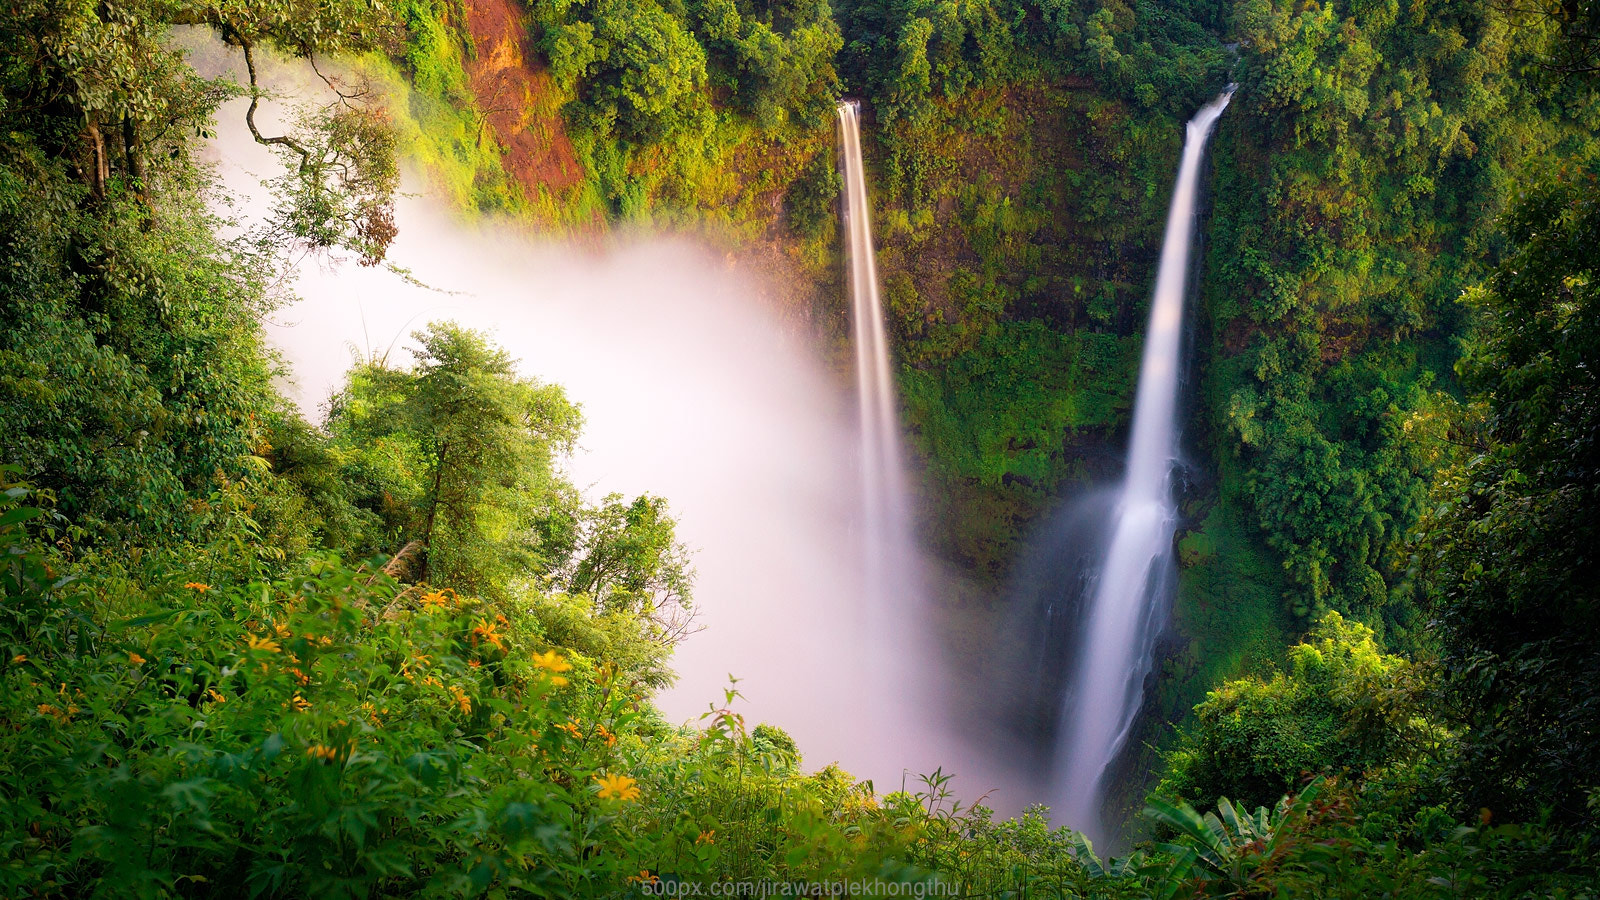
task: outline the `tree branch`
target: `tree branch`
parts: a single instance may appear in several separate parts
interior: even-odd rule
[[[294,138],[284,135],[269,137],[263,135],[256,123],[255,117],[262,94],[259,88],[252,46],[249,41],[239,38],[245,61],[249,80],[251,101],[246,113],[246,124],[255,141],[259,144],[270,146],[281,146],[289,149],[300,157],[300,171],[305,171],[311,164],[312,153],[306,146]]]

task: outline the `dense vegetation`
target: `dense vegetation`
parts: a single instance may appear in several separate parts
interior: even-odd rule
[[[1600,213],[1595,4],[1208,2],[679,2],[596,0],[533,5],[516,23],[539,65],[522,125],[557,123],[579,169],[554,188],[516,178],[517,148],[500,132],[463,7],[444,2],[23,2],[0,22],[0,885],[7,896],[618,895],[670,880],[879,878],[908,885],[1079,896],[1593,896],[1600,873],[1600,660],[1595,642]],[[1032,517],[1071,485],[1108,472],[1092,450],[1113,440],[1131,393],[1142,305],[1182,119],[1231,76],[1243,85],[1218,138],[1194,430],[1204,473],[1187,499],[1181,632],[1156,708],[1175,718],[1209,689],[1169,748],[1144,817],[1150,840],[1109,861],[1036,809],[1008,822],[952,802],[943,772],[886,797],[832,766],[810,773],[780,727],[745,725],[732,690],[695,730],[667,725],[650,705],[693,614],[693,569],[661,497],[584,499],[562,472],[582,417],[558,387],[524,377],[485,336],[440,321],[419,331],[413,360],[363,359],[316,423],[278,396],[261,328],[292,250],[384,261],[400,147],[410,147],[462,204],[574,227],[600,219],[701,225],[732,240],[790,240],[813,276],[827,266],[831,234],[830,104],[842,88],[871,99],[880,239],[909,419],[926,469],[935,544],[984,583],[1000,579]],[[222,100],[247,97],[250,132],[286,163],[264,228],[224,239],[195,152]],[[340,53],[392,87],[393,109],[352,91],[274,135],[255,122],[257,60],[268,51],[314,60]],[[201,79],[167,36],[176,25],[206,29],[249,65],[245,85]]]

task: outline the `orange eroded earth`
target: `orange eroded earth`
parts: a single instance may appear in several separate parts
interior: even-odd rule
[[[556,107],[551,78],[527,51],[521,11],[515,0],[466,0],[467,25],[477,53],[467,64],[467,73],[479,107],[502,150],[502,166],[531,198],[542,189],[554,194],[580,181],[583,174]]]

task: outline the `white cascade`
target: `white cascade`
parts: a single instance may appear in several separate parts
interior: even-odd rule
[[[907,625],[882,620],[886,598],[905,591],[893,583],[904,571],[909,522],[907,487],[897,419],[895,387],[879,289],[861,145],[859,102],[846,100],[838,104],[840,170],[843,183],[842,215],[845,227],[859,413],[861,487],[862,491],[862,551],[865,563],[867,596],[877,609],[873,629]]]
[[[1113,514],[1112,535],[1085,615],[1076,671],[1068,691],[1055,770],[1062,821],[1095,837],[1106,836],[1101,817],[1107,771],[1120,753],[1142,702],[1143,683],[1152,663],[1153,646],[1167,598],[1176,514],[1170,477],[1177,454],[1176,401],[1179,384],[1182,322],[1201,168],[1206,141],[1232,95],[1232,86],[1190,120],[1167,222],[1145,340],[1125,475]]]

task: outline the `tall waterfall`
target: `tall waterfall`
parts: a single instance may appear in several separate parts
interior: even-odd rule
[[[895,391],[879,290],[860,138],[858,101],[841,101],[838,106],[840,171],[843,183],[842,215],[845,223],[860,422],[860,462],[862,482],[863,552],[866,564],[867,587],[876,607],[882,605],[897,557],[903,553],[906,527],[906,487],[897,422]],[[890,623],[875,622],[873,626],[886,626]]]
[[[1143,353],[1125,475],[1114,511],[1114,528],[1083,623],[1078,667],[1068,693],[1055,769],[1065,822],[1098,837],[1104,835],[1100,814],[1107,771],[1122,749],[1142,701],[1143,683],[1152,662],[1153,645],[1171,584],[1172,550],[1176,514],[1170,477],[1177,451],[1175,414],[1179,376],[1181,328],[1200,171],[1205,145],[1214,125],[1231,98],[1232,86],[1190,120],[1166,227]]]

